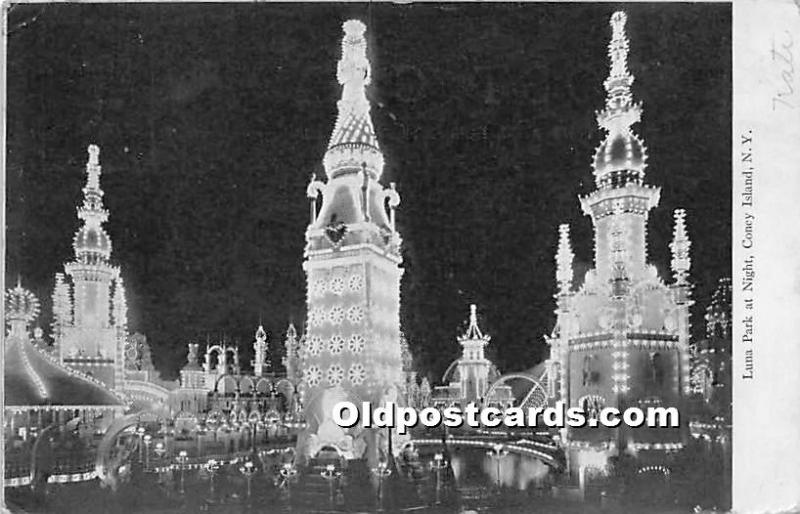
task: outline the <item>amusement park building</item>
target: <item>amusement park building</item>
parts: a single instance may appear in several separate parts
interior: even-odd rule
[[[281,420],[290,423],[295,419],[299,422],[302,388],[298,388],[299,380],[293,367],[288,362],[299,344],[294,326],[290,325],[287,331],[284,364],[290,373],[275,372],[272,367],[266,331],[259,325],[253,345],[255,358],[252,363],[252,373],[245,372],[240,365],[238,347],[222,344],[210,345],[206,348],[203,366],[198,363],[199,344],[193,343],[188,345],[187,363],[181,370],[180,387],[171,392],[168,402],[176,416],[184,415],[219,422],[225,420],[233,422]]]
[[[395,209],[401,200],[393,184],[384,189],[380,181],[385,162],[372,123],[366,89],[371,80],[370,64],[367,57],[365,27],[359,20],[345,21],[337,78],[342,87],[337,119],[323,162],[327,178],[324,182],[313,177],[307,191],[311,204],[311,219],[307,228],[304,268],[307,278],[307,329],[300,353],[303,381],[308,387],[304,411],[308,427],[298,443],[299,455],[311,459],[323,446],[332,446],[351,458],[368,457],[374,461],[387,445],[383,435],[372,430],[344,431],[331,420],[331,405],[340,400],[350,400],[358,406],[367,401],[376,406],[387,399],[395,400],[404,387],[399,314],[401,267],[400,236],[395,227]]]
[[[640,120],[643,106],[632,99],[631,86],[634,79],[627,66],[629,43],[625,33],[626,13],[618,12],[611,17],[612,37],[609,45],[610,73],[604,84],[607,94],[605,108],[597,114],[597,123],[607,134],[596,150],[592,163],[597,190],[579,199],[584,213],[590,216],[594,225],[594,268],[581,277],[574,277],[572,252],[568,225],[561,225],[557,256],[557,322],[551,338],[551,379],[555,381],[558,397],[572,407],[579,406],[591,413],[605,407],[681,407],[690,390],[689,308],[692,304],[688,277],[690,266],[690,242],[686,232],[684,210],[676,210],[672,251],[672,282],[665,283],[647,259],[647,220],[649,211],[658,205],[661,188],[645,185],[646,147],[631,127]],[[561,434],[575,472],[588,466],[603,466],[609,457],[623,452],[663,463],[667,453],[682,448],[687,434],[679,428],[584,428],[565,429]]]

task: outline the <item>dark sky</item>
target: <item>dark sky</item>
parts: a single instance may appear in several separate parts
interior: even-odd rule
[[[374,4],[256,4],[230,5],[18,5],[9,14],[7,207],[8,211],[7,281],[18,276],[40,297],[49,316],[53,276],[71,256],[89,142],[100,144],[114,262],[121,264],[128,291],[130,327],[149,336],[157,369],[173,377],[184,361],[187,343],[226,336],[248,348],[260,318],[277,346],[290,319],[301,325],[305,316],[305,282],[301,265],[308,211],[305,189],[311,172],[322,173],[321,162],[335,119],[339,87],[335,79],[343,21],[354,16],[367,23],[373,74],[373,118],[387,163],[384,180],[396,181],[403,200],[398,213],[406,270],[402,288],[401,320],[423,374],[436,378],[460,351],[455,337],[464,327],[469,302],[477,302],[483,329],[493,336],[491,349],[502,371],[527,368],[543,358],[542,336],[554,327],[554,256],[559,222],[571,222],[579,270],[589,268],[592,258],[591,221],[581,213],[577,196],[594,188],[589,161],[601,138],[593,113],[603,106],[610,16],[618,4]],[[644,102],[644,121],[636,127],[649,149],[648,183],[662,186],[662,203],[649,217],[650,257],[667,277],[673,208],[686,207],[693,245],[694,333],[703,334],[702,313],[719,276],[730,276],[731,9],[725,4],[627,5],[634,97]]]

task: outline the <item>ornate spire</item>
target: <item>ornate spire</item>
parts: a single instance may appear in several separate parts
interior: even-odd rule
[[[84,197],[83,205],[78,208],[78,218],[83,221],[83,225],[76,234],[74,241],[74,247],[77,260],[83,263],[94,263],[98,261],[106,261],[110,258],[111,250],[111,241],[102,226],[108,218],[108,211],[104,208],[102,200],[104,194],[100,186],[101,167],[99,161],[99,147],[93,144],[88,147],[89,158],[86,166],[87,180],[86,185],[83,189]]]
[[[366,95],[366,87],[371,83],[371,70],[366,51],[365,26],[360,20],[348,20],[343,25],[342,56],[338,64],[337,73],[338,82],[342,85],[342,96],[338,103],[338,116],[324,160],[325,169],[329,179],[342,174],[360,171],[363,164],[374,178],[379,178],[382,172],[383,160],[370,115],[370,105]]]
[[[267,340],[267,334],[262,325],[260,324],[255,333],[255,340],[253,344],[254,352],[254,359],[252,363],[255,375],[260,376],[263,371],[271,371],[271,362]]]
[[[604,141],[597,149],[593,162],[597,186],[602,189],[612,187],[623,186],[629,182],[642,183],[646,166],[646,149],[643,143],[632,131],[631,126],[641,120],[642,105],[633,101],[631,88],[634,78],[627,66],[629,42],[625,32],[626,14],[621,11],[613,13],[610,22],[612,29],[612,38],[608,48],[610,63],[609,77],[603,82],[607,93],[605,108],[596,114],[598,125],[608,133]]]
[[[477,315],[477,308],[475,304],[470,304],[470,323],[464,335],[459,337],[459,342],[472,341],[483,341],[488,344],[491,336],[484,335],[478,326]]]
[[[571,247],[569,225],[567,224],[561,224],[559,227],[559,238],[558,249],[556,255],[557,270],[556,271],[556,279],[559,286],[559,294],[568,294],[572,286],[573,274],[573,266],[574,254]]]
[[[670,245],[672,256],[671,267],[676,285],[683,285],[687,284],[688,274],[691,266],[690,251],[691,244],[686,230],[685,219],[686,214],[684,209],[676,209],[674,212],[674,222],[673,240]]]
[[[72,307],[70,295],[70,286],[66,281],[63,273],[56,273],[55,278],[55,285],[53,293],[53,326],[54,332],[59,332],[61,328],[72,324]]]

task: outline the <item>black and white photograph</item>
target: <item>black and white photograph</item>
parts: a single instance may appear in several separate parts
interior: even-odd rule
[[[5,3],[3,460],[5,509],[19,513],[386,512],[477,513],[649,513],[756,512],[735,490],[736,446],[753,447],[736,439],[736,381],[758,381],[769,369],[754,332],[766,304],[749,297],[768,261],[752,255],[770,230],[753,206],[771,201],[752,184],[764,154],[747,146],[759,136],[735,130],[734,9],[732,2],[527,3],[53,3]],[[780,69],[750,79],[774,86],[771,108],[794,113],[794,40],[775,28],[762,55]],[[777,513],[784,496],[764,490],[762,501]],[[798,472],[790,471],[780,487],[790,487]],[[777,473],[793,459],[759,473]]]

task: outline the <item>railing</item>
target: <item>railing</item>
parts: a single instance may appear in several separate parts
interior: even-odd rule
[[[508,442],[502,443],[503,449],[515,453],[531,456],[551,465],[560,466],[561,464],[553,455],[527,446],[529,444],[535,444],[531,441],[521,441],[517,443]],[[447,438],[446,442],[448,446],[462,446],[492,449],[499,443],[496,441],[473,439]],[[412,439],[411,443],[417,446],[432,445],[442,445],[442,439]]]

